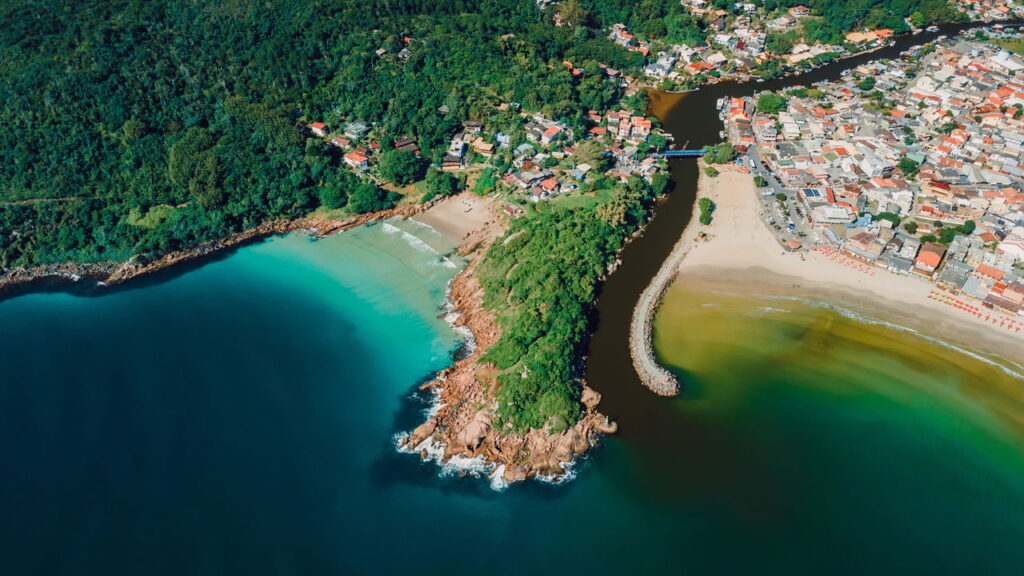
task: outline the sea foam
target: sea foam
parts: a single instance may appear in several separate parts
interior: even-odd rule
[[[997,368],[1013,378],[1024,380],[1024,366],[1006,358],[1001,357],[997,360],[909,327],[886,321],[842,306],[833,302],[811,298],[792,296],[759,294],[758,296],[768,300],[799,302],[809,306],[831,310],[851,320],[865,324],[882,326],[895,330],[912,334],[926,341],[960,353]],[[710,290],[711,293],[727,295],[731,293],[723,290]],[[759,307],[761,311],[767,307]]]
[[[436,440],[432,435],[413,448],[407,448],[406,443],[410,434],[404,432],[396,434],[393,438],[396,448],[401,453],[422,455],[424,461],[434,463],[438,468],[438,476],[445,478],[460,476],[471,476],[475,478],[487,478],[491,488],[497,491],[501,491],[507,488],[508,484],[503,478],[504,466],[495,466],[495,464],[486,462],[483,456],[469,457],[458,455],[445,459],[445,444]]]
[[[912,334],[930,343],[938,345],[965,355],[997,368],[1013,378],[1024,380],[1024,366],[1005,358],[1000,357],[1000,361],[936,337],[931,336],[916,329],[879,319],[863,313],[855,311],[832,302],[805,298],[780,296],[771,297],[783,300],[797,301],[814,307],[827,309],[835,312],[848,319],[865,324],[883,326],[890,329]]]
[[[397,235],[416,250],[422,253],[436,257],[438,263],[449,269],[454,269],[459,266],[449,258],[442,254],[420,238],[415,235],[400,228],[388,222],[381,223],[381,228],[386,234]]]

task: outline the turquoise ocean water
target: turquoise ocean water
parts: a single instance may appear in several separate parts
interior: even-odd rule
[[[800,573],[888,571],[1016,573],[1024,557],[1024,461],[1018,420],[1024,414],[1012,378],[983,387],[977,380],[997,377],[948,355],[940,371],[918,360],[936,349],[921,344],[888,352],[863,340],[827,311],[801,310],[794,321],[731,305],[717,317],[710,307],[686,307],[684,298],[660,318],[659,350],[684,376],[689,392],[674,401],[607,390],[605,411],[619,419],[623,430],[578,468],[579,477],[564,486],[524,483],[498,494],[483,480],[440,475],[436,467],[395,451],[392,436],[421,422],[426,404],[413,393],[417,385],[448,364],[460,340],[441,318],[444,289],[461,264],[439,256],[451,249],[431,230],[409,222],[380,224],[314,242],[296,234],[247,247],[224,258],[103,293],[37,293],[0,301],[0,550],[5,574],[136,574],[571,573]],[[678,336],[666,326],[719,326]],[[744,343],[732,334],[761,335],[771,346]]]

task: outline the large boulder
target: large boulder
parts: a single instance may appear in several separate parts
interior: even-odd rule
[[[580,402],[589,410],[594,410],[601,400],[601,394],[591,388],[584,386],[581,395]]]
[[[506,481],[511,483],[525,480],[529,478],[530,472],[528,468],[521,464],[512,464],[505,468],[503,476]]]
[[[461,430],[457,436],[457,442],[468,451],[474,451],[478,448],[489,433],[491,429],[490,418],[483,412],[478,412],[470,423],[466,427]]]
[[[436,428],[436,421],[432,418],[419,425],[411,434],[410,434],[406,443],[407,448],[414,448],[419,445],[425,440],[432,435]]]

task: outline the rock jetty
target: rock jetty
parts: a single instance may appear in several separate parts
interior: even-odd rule
[[[658,363],[655,355],[653,339],[653,322],[665,292],[676,278],[681,263],[698,238],[700,225],[698,217],[699,211],[697,201],[705,192],[705,176],[701,170],[698,187],[690,220],[671,252],[647,287],[643,292],[634,309],[630,326],[630,352],[634,368],[644,385],[657,394],[664,396],[673,396],[679,393],[680,384],[677,377]]]

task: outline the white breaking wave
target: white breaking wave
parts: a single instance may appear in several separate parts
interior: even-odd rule
[[[436,257],[438,262],[445,267],[450,269],[454,269],[459,266],[449,258],[445,256],[415,235],[405,231],[392,224],[387,222],[383,222],[380,227],[385,233],[399,236],[408,244],[418,251]]]
[[[430,419],[437,415],[445,405],[442,399],[440,391],[436,386],[431,389],[431,398],[428,406],[421,412],[426,419]]]
[[[436,237],[440,240],[444,240],[445,236],[440,232],[430,225],[410,217],[402,222],[420,229]]]
[[[1024,381],[1024,367],[1014,361],[1001,357],[999,361],[946,341],[929,335],[908,327],[882,320],[844,307],[832,302],[808,298],[789,296],[759,294],[760,297],[771,300],[796,301],[813,307],[830,309],[849,319],[866,324],[878,325],[904,332],[913,334],[929,342],[958,352],[995,367],[1012,377]],[[711,293],[729,295],[729,291],[715,290]]]
[[[554,485],[562,485],[575,480],[578,474],[578,463],[581,457],[576,455],[571,461],[558,463],[564,472],[560,475],[554,476],[537,475],[536,479],[541,482]]]
[[[784,309],[767,306],[762,307],[758,307],[759,310],[766,312],[788,313],[792,313],[792,311]]]
[[[795,300],[814,307],[829,309],[851,320],[865,324],[878,325],[899,331],[910,333],[931,343],[936,344],[955,351],[995,367],[1010,376],[1024,381],[1024,367],[1008,359],[1001,358],[1001,362],[968,349],[929,335],[912,328],[896,324],[854,311],[834,303],[810,299],[791,297],[778,296],[774,298],[786,300]],[[1007,364],[1011,365],[1015,368],[1010,368]]]
[[[495,470],[489,475],[489,483],[491,488],[497,492],[501,492],[508,488],[509,484],[504,478],[504,474],[506,467],[503,463],[495,468]]]
[[[455,304],[447,297],[443,306],[444,314],[443,318],[449,325],[454,332],[460,336],[462,344],[462,352],[467,356],[473,353],[476,349],[477,344],[474,336],[468,326],[456,326],[456,322],[461,315],[454,310]],[[446,289],[446,293],[450,293],[451,287],[451,282],[450,280]]]
[[[408,438],[408,433],[399,433],[393,437],[397,450],[402,453],[424,455],[423,460],[433,462],[439,467],[439,477],[450,477],[462,475],[467,475],[477,478],[488,478],[490,486],[497,491],[504,490],[508,486],[503,477],[503,466],[500,474],[496,473],[496,465],[486,462],[483,456],[469,457],[457,455],[445,460],[445,452],[446,446],[431,436],[411,449],[404,446]]]

